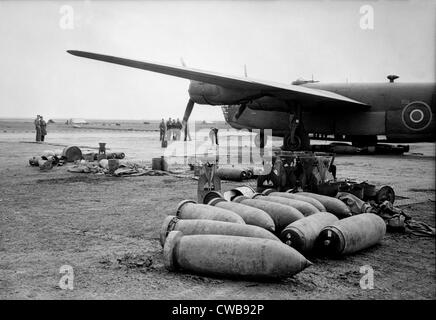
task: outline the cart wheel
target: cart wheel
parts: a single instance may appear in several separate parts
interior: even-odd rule
[[[384,186],[377,191],[375,198],[376,203],[379,204],[387,200],[392,204],[394,203],[395,199],[395,193],[392,187],[388,186]]]

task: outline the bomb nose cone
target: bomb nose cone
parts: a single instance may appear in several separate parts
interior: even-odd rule
[[[206,204],[210,204],[210,202],[214,199],[223,199],[223,195],[220,192],[216,191],[210,191],[204,196],[203,203]]]
[[[221,202],[226,202],[228,201],[222,198],[214,198],[206,203],[209,205],[214,206],[218,203]]]
[[[305,268],[307,268],[313,265],[314,264],[310,261],[306,259],[306,263]]]
[[[183,233],[179,231],[171,231],[168,235],[165,242],[163,255],[164,253],[164,263],[165,267],[169,270],[174,270],[178,269],[177,261],[174,250],[177,245],[182,237],[183,237]]]
[[[168,233],[173,230],[175,225],[179,219],[175,216],[169,215],[164,219],[160,232],[160,242],[163,247]]]
[[[269,189],[265,189],[262,193],[264,195],[268,195],[276,190],[273,190],[275,189],[270,188]]]
[[[184,200],[180,202],[179,203],[177,206],[176,213],[177,211],[177,216],[179,216],[179,214],[183,206],[189,203],[197,204],[196,203],[198,202],[191,200]]]
[[[238,196],[234,198],[233,197],[232,201],[238,203],[239,203],[244,200],[249,199],[251,198],[244,196]]]

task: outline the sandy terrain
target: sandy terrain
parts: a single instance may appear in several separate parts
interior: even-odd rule
[[[33,138],[33,132],[4,132],[4,127],[0,127],[0,254],[0,299],[93,299],[97,298],[136,299],[406,299],[435,299],[435,238],[423,238],[407,234],[387,234],[381,245],[354,255],[335,260],[312,258],[314,265],[291,278],[272,283],[219,279],[168,271],[163,267],[162,249],[158,240],[158,231],[164,216],[174,214],[177,203],[184,199],[196,199],[196,180],[169,176],[115,177],[68,173],[65,167],[57,167],[46,173],[28,165],[28,158],[70,142],[93,147],[102,139],[126,153],[127,157],[144,160],[150,163],[151,157],[160,150],[156,132],[132,138],[124,133],[113,134],[108,131],[99,131],[83,134],[49,135],[47,144],[30,143]],[[435,226],[435,161],[433,144],[416,144],[410,150],[424,155],[386,156],[339,156],[336,160],[339,176],[391,185],[401,198],[398,202],[406,212],[419,220]],[[360,275],[359,270],[362,265],[371,265],[375,271],[374,290],[362,290],[359,285]],[[74,267],[74,290],[61,290],[58,285],[61,275],[58,270],[65,264]],[[223,189],[228,190],[238,183],[223,183]],[[133,145],[126,146],[130,138]]]

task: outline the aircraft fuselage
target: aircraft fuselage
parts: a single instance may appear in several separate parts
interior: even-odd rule
[[[361,111],[332,108],[319,102],[303,101],[299,102],[303,110],[302,119],[305,129],[309,133],[349,137],[356,136],[371,136],[384,135],[390,142],[412,142],[435,141],[436,83],[413,83],[388,82],[384,83],[345,83],[339,84],[309,83],[301,86],[333,92],[367,104],[371,107]],[[234,128],[261,129],[273,129],[273,135],[282,136],[289,130],[289,121],[290,105],[280,99],[270,96],[262,96],[262,92],[246,91],[240,91],[192,81],[189,89],[190,97],[197,103],[201,104],[224,105],[223,109],[226,121]],[[246,104],[246,109],[235,118],[242,104]]]

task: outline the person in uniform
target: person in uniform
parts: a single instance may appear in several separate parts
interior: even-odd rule
[[[167,137],[167,141],[171,141],[172,139],[172,121],[170,117],[166,123]]]
[[[37,142],[41,141],[41,132],[40,119],[40,115],[37,115],[36,120],[35,118],[34,122],[36,133],[36,140]]]
[[[183,127],[181,122],[180,121],[178,117],[176,124],[176,140],[178,140],[178,142],[181,138],[181,131]]]
[[[44,141],[45,139],[46,134],[47,136],[47,132],[46,128],[47,124],[41,115],[40,118],[41,141]]]
[[[177,127],[176,122],[173,118],[171,125],[171,137],[172,139],[170,140],[176,140],[176,129]]]
[[[164,120],[162,117],[162,120],[159,126],[160,132],[160,141],[166,140],[165,139],[166,129],[166,125]]]

